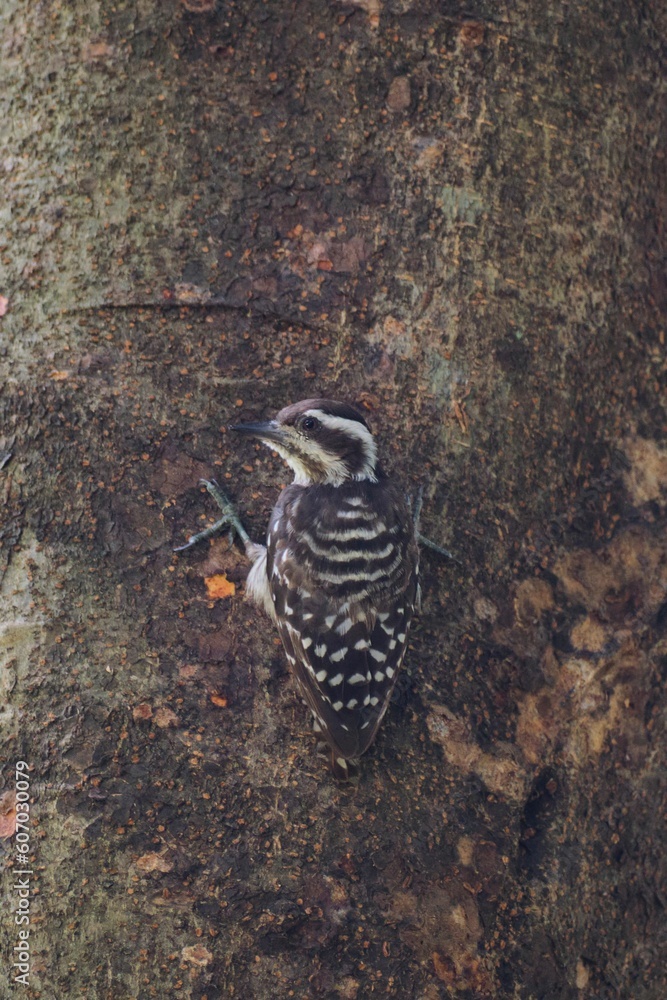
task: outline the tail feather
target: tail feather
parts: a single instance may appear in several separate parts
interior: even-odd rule
[[[334,777],[339,781],[344,783],[357,782],[360,772],[359,761],[355,759],[342,757],[340,750],[335,750],[324,740],[322,727],[314,713],[311,719],[311,727],[317,741],[316,748],[319,756],[329,756],[330,768]]]
[[[351,759],[347,759],[338,755],[336,751],[332,749],[330,757],[330,765],[333,776],[339,781],[347,783],[358,781],[359,773],[359,765],[357,760]]]

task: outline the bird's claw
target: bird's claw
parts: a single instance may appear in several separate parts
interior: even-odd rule
[[[427,537],[420,533],[417,533],[417,539],[419,544],[427,548],[452,561],[459,563],[459,561],[449,550],[442,547]]]
[[[419,486],[414,502],[414,509],[411,502],[410,504],[415,530],[416,537],[419,544],[428,548],[442,556],[455,562],[459,562],[450,551],[434,542],[419,531],[419,525],[423,501],[424,488],[423,484]]]
[[[196,544],[213,536],[226,527],[230,528],[228,533],[230,548],[233,544],[235,531],[245,546],[250,541],[249,537],[238,515],[234,506],[215,480],[200,479],[200,485],[204,486],[216,502],[223,515],[216,522],[197,534],[191,536],[184,545],[174,548],[175,552],[187,550]]]

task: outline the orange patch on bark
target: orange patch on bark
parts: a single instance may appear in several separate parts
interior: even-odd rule
[[[217,574],[210,577],[206,577],[204,581],[206,585],[208,596],[212,599],[219,599],[234,596],[236,591],[236,587],[234,583],[228,580],[225,574]]]

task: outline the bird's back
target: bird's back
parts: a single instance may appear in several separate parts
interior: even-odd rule
[[[286,487],[272,515],[268,532],[266,565],[270,590],[285,651],[299,688],[324,736],[341,764],[362,754],[371,745],[388,704],[407,643],[407,636],[417,594],[418,554],[412,518],[401,490],[382,475],[376,481],[351,481],[339,486],[323,485]]]

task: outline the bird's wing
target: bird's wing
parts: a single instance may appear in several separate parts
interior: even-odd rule
[[[294,626],[287,615],[278,615],[279,630],[288,660],[296,678],[300,692],[306,701],[326,740],[342,758],[355,758],[363,754],[373,741],[387,708],[406,648],[412,607],[407,594],[402,601],[375,615],[372,624],[363,608],[353,606],[340,613],[333,607],[325,608],[331,612],[326,618],[333,618],[332,627],[323,629],[315,620]]]
[[[283,522],[290,516],[283,510],[269,528],[267,570],[278,624],[285,651],[301,692],[330,747],[343,758],[357,758],[371,745],[388,704],[404,654],[417,590],[417,554],[412,523],[409,519],[386,531],[392,545],[379,537],[374,549],[369,547],[367,559],[357,556],[349,576],[353,583],[327,583],[327,577],[346,576],[345,562],[328,563],[317,555],[317,542],[311,539],[310,553],[304,548],[299,552],[293,527]],[[378,567],[385,564],[391,570],[385,581]],[[327,574],[327,564],[336,570]],[[355,600],[355,590],[363,596]]]

